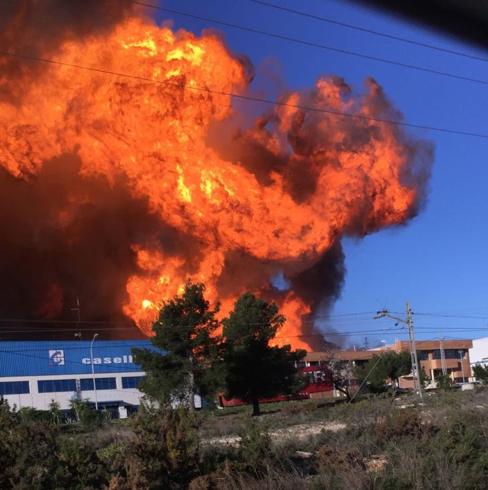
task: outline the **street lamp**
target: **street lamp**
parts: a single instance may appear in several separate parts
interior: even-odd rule
[[[92,375],[93,385],[95,400],[95,407],[98,412],[98,403],[96,385],[93,357],[93,345],[95,340],[99,333],[95,333],[92,339],[90,346],[90,356]]]
[[[459,350],[460,360],[462,372],[462,378],[463,386],[465,383],[465,375],[464,371],[463,356],[463,350]]]

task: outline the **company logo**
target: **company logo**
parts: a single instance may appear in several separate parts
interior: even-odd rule
[[[65,351],[57,349],[59,350],[49,350],[49,365],[52,366],[64,366],[65,364],[65,359],[64,352]]]
[[[134,363],[132,355],[121,355],[123,356],[107,357],[93,357],[93,365],[120,364],[132,364]],[[86,357],[81,360],[81,363],[90,365],[92,362],[90,357]]]

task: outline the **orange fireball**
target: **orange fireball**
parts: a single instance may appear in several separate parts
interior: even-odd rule
[[[178,293],[188,279],[206,283],[210,300],[222,302],[227,312],[238,295],[248,289],[267,295],[278,301],[288,320],[279,335],[279,342],[310,349],[310,337],[300,338],[302,318],[317,310],[331,264],[324,269],[324,275],[316,274],[317,288],[304,294],[296,284],[296,278],[320,264],[323,257],[347,234],[360,236],[387,226],[403,223],[415,214],[424,191],[419,159],[425,153],[423,144],[407,138],[397,127],[364,118],[339,117],[329,112],[349,112],[368,117],[390,117],[394,112],[377,83],[368,79],[365,94],[354,96],[344,81],[336,77],[321,77],[309,91],[283,93],[280,104],[263,115],[250,127],[227,131],[235,115],[230,93],[241,94],[249,89],[248,67],[228,50],[221,38],[211,32],[198,36],[183,30],[175,31],[132,16],[104,35],[65,41],[55,54],[55,60],[72,65],[101,68],[110,74],[50,64],[32,80],[23,82],[21,102],[0,101],[0,163],[14,178],[28,180],[39,173],[48,160],[66,154],[76,154],[81,162],[80,175],[86,179],[102,176],[114,187],[123,180],[131,195],[148,203],[148,211],[166,228],[179,236],[181,245],[168,246],[156,229],[150,238],[130,237],[127,244],[136,259],[136,270],[127,274],[124,312],[148,335],[160,303]],[[58,213],[55,226],[67,230],[84,198],[76,194],[74,211]],[[289,281],[289,290],[279,292],[271,283],[272,276],[281,271]],[[310,106],[324,111],[308,112],[297,107]],[[219,133],[229,141],[217,141]]]

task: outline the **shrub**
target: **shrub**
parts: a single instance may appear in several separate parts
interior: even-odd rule
[[[375,427],[375,433],[379,444],[387,443],[392,440],[404,437],[416,438],[418,439],[430,434],[434,431],[434,427],[430,424],[424,423],[416,410],[398,410],[387,416],[380,418]]]
[[[102,461],[97,452],[97,448],[95,443],[91,437],[77,435],[77,436],[63,439],[60,446],[60,461],[63,466],[64,473],[68,475],[70,480],[69,487],[75,489],[94,489],[103,488],[108,482],[110,478],[110,464],[106,461]]]
[[[271,439],[269,435],[258,421],[252,420],[244,426],[240,433],[241,441],[239,451],[239,459],[245,469],[249,472],[261,477],[265,473],[268,463],[268,459],[271,453]]]
[[[134,439],[127,446],[127,461],[125,467],[125,484],[130,488],[161,489],[185,488],[193,477],[197,475],[199,459],[199,442],[197,428],[197,420],[194,414],[183,408],[173,410],[169,409],[153,410],[147,409],[139,413],[133,420]],[[123,475],[119,474],[117,478],[121,479]],[[121,484],[119,488],[126,488]]]
[[[90,404],[87,400],[71,400],[71,408],[75,415],[76,419],[85,430],[90,430],[96,427],[99,427],[103,422],[103,415],[92,408]]]
[[[58,460],[59,450],[57,439],[58,433],[53,425],[45,422],[29,421],[18,423],[14,433],[11,450],[14,454],[15,460],[14,464],[8,469],[10,485],[4,488],[16,488],[21,489],[25,488],[44,489],[58,488],[63,479],[63,472]]]

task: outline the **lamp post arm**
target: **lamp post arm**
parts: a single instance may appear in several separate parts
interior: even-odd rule
[[[399,317],[394,316],[389,314],[386,314],[385,317],[392,319],[396,321],[404,324],[408,324],[407,321]]]

